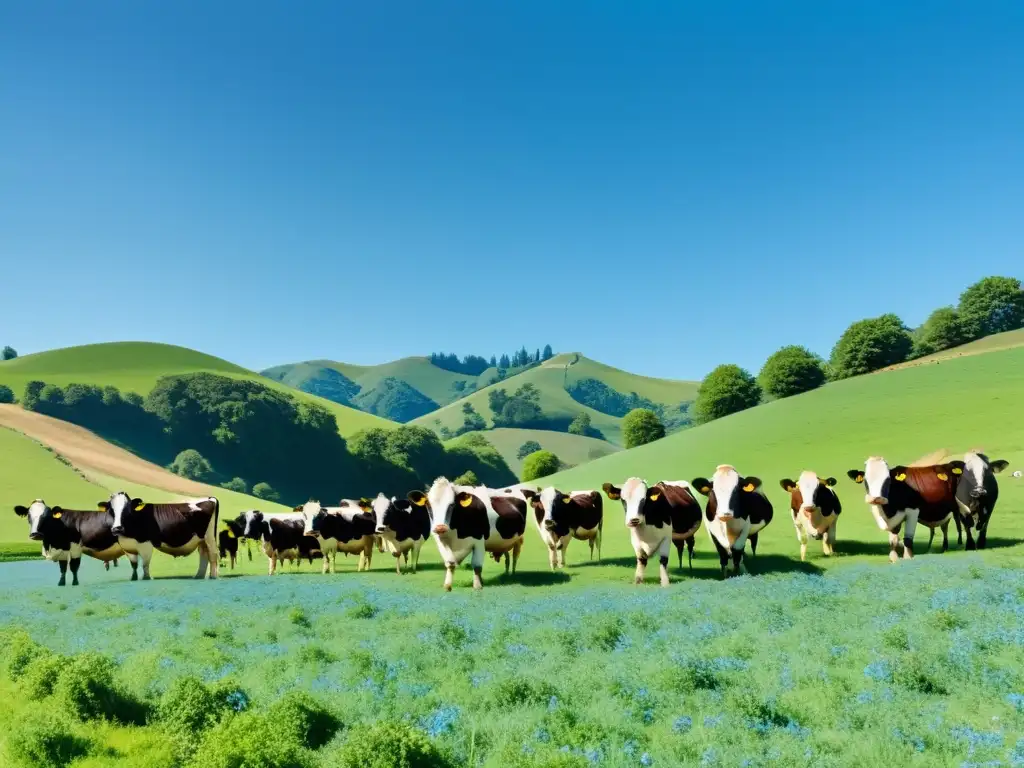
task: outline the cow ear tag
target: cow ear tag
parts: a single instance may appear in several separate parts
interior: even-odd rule
[[[905,480],[906,478],[906,474],[904,473],[900,473],[895,476],[896,480],[901,482]]]
[[[51,514],[54,519],[61,519],[62,517],[62,513],[60,512],[55,512]]]
[[[473,498],[471,495],[467,495],[467,496],[459,501],[460,505],[464,507],[469,507],[472,503]]]
[[[424,497],[419,497],[413,501],[414,504],[418,506],[422,507],[426,505],[426,498]]]
[[[962,474],[962,469],[958,467],[953,467],[951,471],[952,471],[953,474],[958,475]]]
[[[607,497],[611,500],[616,500],[620,499],[620,494],[612,492],[610,492]]]
[[[106,507],[102,505],[98,505],[97,509],[101,512],[106,512],[107,510],[107,508]]]
[[[145,506],[145,502],[140,502],[139,504],[134,507],[135,511],[142,511]]]
[[[563,496],[562,499],[562,504],[566,504],[570,503],[570,497],[568,496]]]
[[[656,492],[649,495],[649,500],[653,502],[656,502],[660,497],[660,493]]]
[[[711,490],[710,487],[705,485],[698,490],[703,494],[706,494]]]
[[[744,491],[749,492],[751,492],[755,490],[755,486],[753,483],[749,483],[743,487]]]
[[[226,529],[227,535],[228,533],[229,538],[235,538],[235,535],[231,529]]]
[[[939,479],[943,481],[949,480],[948,479],[948,475],[944,473],[940,472],[941,473],[937,473],[938,480]]]

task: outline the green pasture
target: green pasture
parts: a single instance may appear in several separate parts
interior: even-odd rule
[[[522,467],[523,460],[517,457],[518,450],[526,442],[532,440],[540,444],[543,449],[555,453],[566,466],[575,466],[621,450],[621,448],[603,440],[562,432],[532,429],[498,428],[481,433],[497,449],[514,473],[519,477]]]

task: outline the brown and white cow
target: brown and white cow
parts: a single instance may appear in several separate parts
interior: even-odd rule
[[[596,545],[598,563],[601,559],[601,541],[603,525],[603,507],[601,495],[593,490],[564,493],[551,486],[536,492],[524,488],[521,492],[532,508],[537,529],[549,552],[550,569],[564,568],[567,548],[572,539],[587,541],[590,549],[590,559],[593,560]]]
[[[407,499],[388,498],[381,492],[371,504],[375,522],[375,533],[382,546],[394,555],[397,573],[401,574],[401,563],[403,556],[408,566],[410,551],[412,554],[412,573],[417,571],[420,553],[423,543],[430,537],[430,517],[427,509],[415,505]]]
[[[369,570],[372,558],[375,525],[368,502],[343,499],[339,507],[322,507],[318,501],[310,501],[294,510],[300,513],[304,522],[304,535],[317,538],[324,558],[323,573],[335,572],[335,560],[337,552],[360,555],[357,571]]]
[[[113,514],[113,525],[111,531],[126,554],[138,555],[143,565],[143,580],[150,579],[149,566],[155,549],[175,557],[185,556],[199,550],[199,566],[194,578],[206,578],[208,566],[210,579],[217,578],[219,569],[217,532],[219,513],[219,501],[214,497],[171,503],[149,503],[120,491],[111,495],[110,499],[99,503],[99,510]]]
[[[966,530],[968,550],[982,549],[986,547],[988,525],[997,500],[999,492],[995,474],[1002,472],[1009,464],[1004,460],[991,460],[983,453],[975,451],[964,454],[963,471],[958,484],[956,496],[960,517]],[[976,543],[973,532],[975,529],[978,535]]]
[[[822,478],[812,471],[803,471],[796,482],[787,478],[780,481],[781,487],[791,495],[791,513],[797,539],[800,544],[801,562],[806,560],[808,538],[822,541],[823,554],[830,557],[834,552],[838,517],[842,510],[841,504],[834,490],[837,481],[834,477]]]
[[[474,573],[473,589],[482,589],[482,568],[485,555],[489,552],[498,560],[504,555],[506,559],[506,574],[509,568],[508,553],[512,553],[513,572],[522,545],[526,524],[526,497],[511,496],[482,487],[475,488],[454,484],[442,477],[435,480],[426,494],[419,491],[411,491],[407,497],[415,506],[427,508],[430,513],[431,528],[446,570],[444,590],[451,591],[455,568],[471,553]]]
[[[763,492],[761,480],[755,477],[741,477],[732,465],[718,465],[711,480],[701,477],[693,480],[693,487],[708,498],[705,514],[709,535],[719,555],[723,579],[731,556],[734,575],[746,570],[744,560],[746,541],[750,541],[752,553],[755,557],[759,533],[773,520],[773,507]]]
[[[854,481],[865,486],[865,499],[880,530],[889,532],[890,560],[895,563],[898,559],[899,535],[903,526],[903,558],[913,558],[913,539],[918,522],[931,529],[930,545],[936,527],[941,528],[943,536],[942,552],[948,550],[948,527],[958,510],[956,498],[957,487],[963,472],[963,462],[951,462],[926,466],[910,467],[900,465],[890,468],[884,457],[875,456],[867,458],[864,469],[850,469],[847,474]]]
[[[15,506],[14,510],[19,517],[28,518],[30,540],[41,542],[44,558],[59,563],[60,575],[58,586],[65,586],[67,570],[70,564],[73,586],[79,585],[78,572],[83,553],[105,563],[105,567],[124,554],[112,532],[113,519],[109,512],[66,510],[58,506],[51,508],[42,499],[37,499],[28,506]],[[137,557],[129,553],[128,557],[133,567],[132,580],[137,580]]]
[[[239,542],[243,535],[245,523],[244,516],[239,516],[236,520],[225,520],[225,529],[219,532],[218,537],[220,564],[223,568],[225,555],[229,558],[230,569],[233,571],[237,561]],[[250,549],[249,554],[249,561],[252,557]]]

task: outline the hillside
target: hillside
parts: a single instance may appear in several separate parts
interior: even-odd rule
[[[446,427],[453,432],[463,424],[462,402],[470,402],[490,427],[494,424],[488,401],[488,392],[494,389],[504,388],[509,394],[526,383],[532,384],[540,392],[540,405],[545,417],[560,423],[562,430],[579,412],[589,413],[594,428],[601,431],[605,440],[621,446],[621,417],[604,413],[577,402],[564,388],[585,379],[595,379],[622,394],[634,392],[641,397],[666,406],[675,406],[694,400],[699,383],[649,378],[622,371],[573,353],[558,355],[546,362],[511,379],[487,387],[455,403],[415,420],[413,423],[437,430]]]
[[[483,433],[487,441],[495,447],[515,473],[520,476],[523,460],[517,457],[518,449],[526,442],[532,440],[540,444],[543,449],[553,452],[567,465],[576,466],[610,454],[619,451],[618,447],[599,439],[555,431],[506,428],[498,428]]]
[[[962,345],[883,369],[879,372],[929,364],[960,357],[1019,347],[1024,346],[1024,328],[988,336]]]
[[[209,372],[235,378],[250,379],[289,393],[298,398],[318,403],[335,415],[341,434],[346,436],[365,428],[392,426],[391,422],[307,393],[302,392],[280,383],[270,382],[251,371],[216,357],[178,346],[144,342],[112,342],[59,349],[23,356],[10,361],[0,362],[0,384],[7,384],[19,398],[30,380],[40,380],[61,386],[71,383],[115,386],[123,392],[136,392],[144,396],[151,390],[159,378],[166,375],[200,372]]]
[[[769,403],[669,437],[655,443],[601,459],[543,481],[563,489],[600,488],[605,481],[620,482],[634,474],[652,481],[710,476],[717,464],[731,463],[743,474],[759,476],[775,508],[776,519],[763,535],[760,551],[792,555],[795,547],[788,511],[788,496],[779,488],[779,480],[807,469],[839,478],[838,492],[845,508],[838,527],[839,553],[882,551],[887,548],[862,501],[864,491],[846,478],[846,470],[861,466],[868,455],[882,454],[892,463],[909,463],[940,448],[956,454],[975,447],[1011,463],[1011,471],[1024,467],[1024,348],[1018,347],[950,358],[939,365],[924,365],[840,381],[802,395]],[[1016,544],[1023,532],[1024,482],[1006,473],[1000,475],[1001,496],[993,519],[991,541],[995,546]],[[699,535],[698,548],[709,548],[705,532]],[[821,549],[811,548],[812,555],[819,558]],[[917,537],[928,534],[919,527]]]

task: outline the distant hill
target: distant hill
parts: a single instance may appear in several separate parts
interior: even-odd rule
[[[518,451],[523,444],[529,441],[537,442],[542,449],[555,453],[566,466],[576,466],[618,452],[621,448],[603,440],[556,431],[512,428],[498,428],[481,433],[498,451],[517,476],[521,476],[523,460],[518,457]]]

